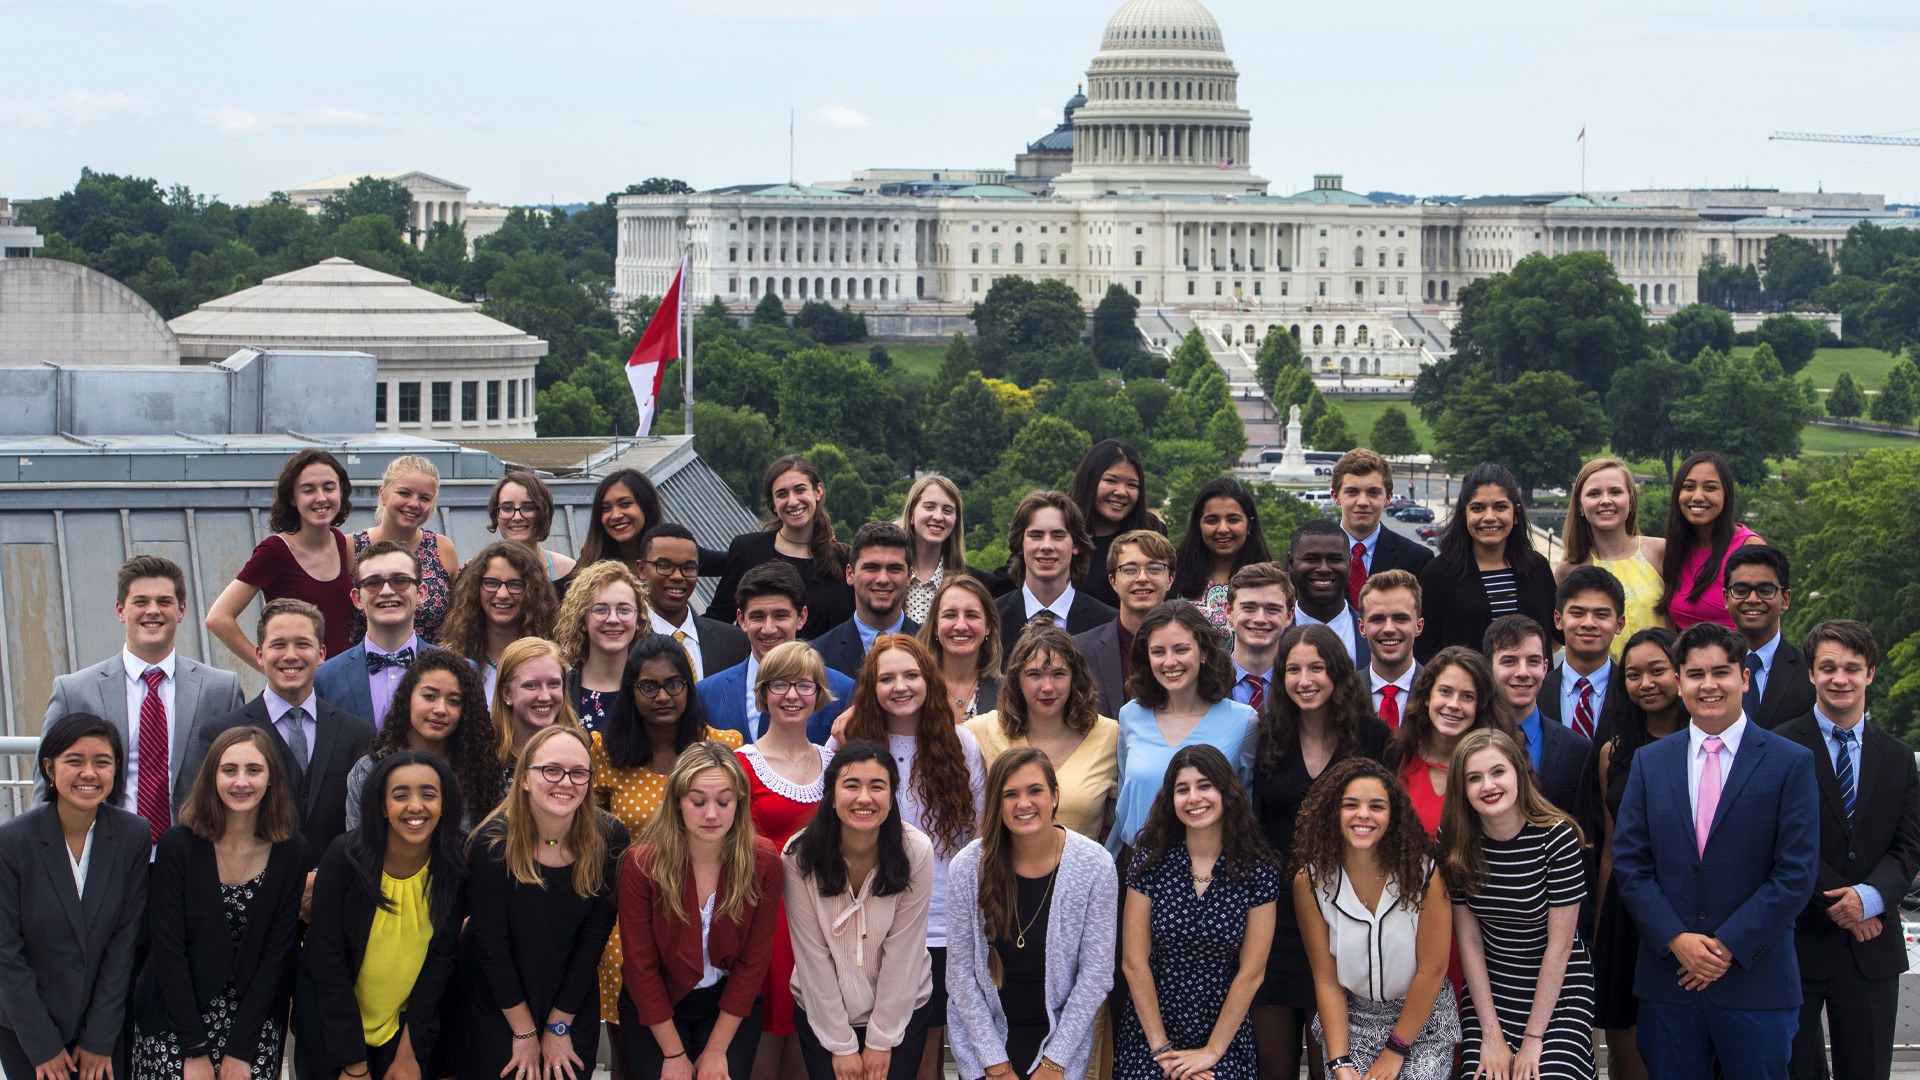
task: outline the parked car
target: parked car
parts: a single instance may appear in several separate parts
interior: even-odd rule
[[[1432,509],[1416,504],[1412,504],[1393,512],[1394,517],[1402,522],[1413,523],[1431,523],[1436,519]]]
[[[1440,531],[1436,525],[1429,524],[1422,526],[1416,530],[1418,537],[1422,540],[1431,544],[1435,544]]]
[[[1409,507],[1417,505],[1412,499],[1404,496],[1395,496],[1384,507],[1384,513],[1397,517],[1399,512]]]

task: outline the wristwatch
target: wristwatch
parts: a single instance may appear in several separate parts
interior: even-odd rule
[[[564,1037],[568,1035],[571,1029],[571,1025],[563,1021],[557,1021],[544,1025],[547,1031],[556,1036]]]

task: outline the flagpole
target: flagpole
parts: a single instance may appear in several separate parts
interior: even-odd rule
[[[682,347],[684,387],[683,394],[683,431],[690,438],[694,433],[693,411],[694,399],[693,358],[693,337],[689,313],[687,274],[690,265],[691,243],[684,248],[681,268],[680,319],[680,331],[682,335]]]

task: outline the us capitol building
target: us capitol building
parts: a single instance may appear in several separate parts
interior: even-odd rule
[[[1278,327],[1294,332],[1307,352],[1359,351],[1358,373],[1399,375],[1419,358],[1393,330],[1411,315],[1444,316],[1465,284],[1504,271],[1531,253],[1604,252],[1650,312],[1667,312],[1695,299],[1699,214],[1684,207],[1649,207],[1582,195],[1492,196],[1445,203],[1383,204],[1344,189],[1339,175],[1317,175],[1311,190],[1276,196],[1253,170],[1252,115],[1237,104],[1237,73],[1216,20],[1198,0],[1127,0],[1112,17],[1061,128],[1028,147],[1013,173],[993,183],[940,182],[940,174],[912,174],[923,181],[833,188],[792,185],[743,185],[681,196],[621,197],[615,289],[624,296],[660,295],[690,243],[689,295],[747,304],[770,292],[793,305],[816,299],[874,310],[977,302],[1003,274],[1066,281],[1091,305],[1117,282],[1149,307],[1186,310],[1232,345],[1251,344]]]

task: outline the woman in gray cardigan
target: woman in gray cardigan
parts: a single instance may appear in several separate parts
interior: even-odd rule
[[[1111,986],[1115,963],[1118,883],[1113,863],[1099,844],[1053,823],[1059,790],[1054,768],[1042,750],[1019,746],[1000,755],[991,767],[986,789],[990,799],[982,836],[956,854],[948,870],[948,1037],[962,1079],[1057,1080],[1084,1077],[1093,1047],[1096,1017]]]

